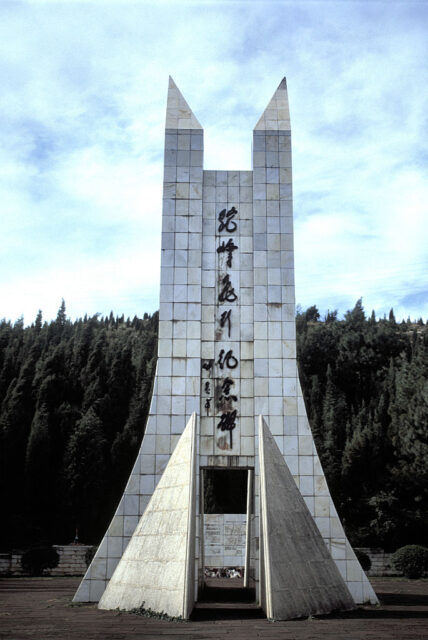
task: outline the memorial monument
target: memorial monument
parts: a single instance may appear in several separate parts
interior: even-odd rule
[[[166,121],[158,359],[150,411],[141,448],[116,513],[73,600],[97,602],[105,609],[144,607],[188,619],[204,583],[207,548],[204,541],[205,484],[215,470],[232,485],[239,472],[247,477],[244,545],[245,585],[255,588],[256,598],[270,619],[284,619],[353,608],[357,603],[378,601],[348,541],[331,498],[309,426],[296,365],[296,347],[290,121],[285,77],[254,129],[252,171],[216,171],[203,169],[203,129],[171,78],[169,84]]]

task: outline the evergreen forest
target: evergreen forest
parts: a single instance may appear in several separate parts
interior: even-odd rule
[[[24,549],[39,543],[67,544],[74,540],[77,528],[80,542],[96,544],[101,540],[123,491],[143,435],[156,363],[158,313],[131,318],[95,315],[71,322],[62,303],[55,320],[44,322],[40,311],[32,325],[25,328],[22,319],[16,322],[0,321],[0,452],[3,525],[0,530],[0,550]],[[341,320],[334,310],[321,319],[316,306],[297,311],[296,319],[300,378],[316,444],[339,515],[354,546],[379,546],[391,551],[406,543],[426,544],[428,529],[428,387],[427,328],[422,320],[397,323],[392,310],[387,318],[366,317],[361,300]]]

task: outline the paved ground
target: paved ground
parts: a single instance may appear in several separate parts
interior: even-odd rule
[[[382,603],[380,607],[363,607],[352,613],[308,620],[270,623],[252,610],[215,609],[199,611],[198,615],[201,619],[189,622],[176,623],[117,612],[99,611],[92,605],[72,606],[69,602],[81,578],[11,578],[0,580],[0,639],[9,640],[147,640],[167,638],[174,640],[200,640],[205,639],[250,640],[256,638],[274,640],[428,640],[428,580],[411,581],[403,579],[372,579],[372,583]]]

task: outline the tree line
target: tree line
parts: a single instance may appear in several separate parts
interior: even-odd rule
[[[76,528],[81,542],[99,543],[124,488],[140,445],[148,412],[156,362],[158,313],[131,318],[97,315],[71,322],[62,303],[55,320],[44,322],[40,311],[32,325],[25,328],[22,319],[16,322],[0,321],[0,434],[1,494],[4,518],[0,533],[0,551],[43,543],[68,543],[74,539]],[[388,319],[366,318],[360,299],[341,321],[333,311],[322,320],[316,306],[297,311],[296,319],[299,368],[302,386],[317,448],[337,507],[351,541],[356,546],[381,546],[387,548],[426,541],[428,496],[427,333],[424,321],[396,323],[392,310]]]
[[[77,527],[81,541],[92,543],[99,542],[120,497],[139,447],[148,410],[156,361],[158,313],[127,321],[123,317],[89,317],[72,322],[67,318],[63,302],[55,320],[44,324],[40,312],[31,327],[24,327],[21,319],[14,324],[4,321],[0,322],[0,438],[3,512],[5,516],[0,532],[0,548],[22,548],[35,543],[65,543],[73,541]]]
[[[422,319],[415,323],[408,320],[397,324],[392,309],[388,319],[376,319],[374,312],[366,319],[361,298],[342,320],[338,320],[336,312],[328,313],[322,323],[316,306],[297,313],[297,350],[301,383],[316,444],[332,495],[351,542],[355,546],[378,546],[391,550],[408,543],[426,543],[428,527],[428,335]]]

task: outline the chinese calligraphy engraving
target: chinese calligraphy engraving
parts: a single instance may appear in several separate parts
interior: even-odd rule
[[[225,364],[227,368],[232,369],[236,368],[238,366],[238,362],[237,358],[233,354],[233,350],[229,350],[226,354],[224,349],[221,349],[218,360],[216,363],[222,370]]]
[[[238,246],[234,244],[233,239],[229,238],[228,243],[227,241],[226,245],[224,240],[221,245],[217,248],[217,253],[221,254],[225,252],[229,255],[228,256],[226,263],[227,267],[232,267],[232,263],[233,251],[238,250]]]
[[[222,414],[220,421],[216,427],[222,431],[229,431],[230,443],[230,447],[232,450],[233,446],[232,432],[236,426],[235,420],[236,420],[237,411],[236,409],[233,411]]]
[[[228,337],[230,337],[231,325],[231,309],[230,309],[226,311],[224,311],[221,315],[220,321],[220,325],[223,329],[227,322],[228,332]]]
[[[202,364],[202,368],[208,371],[209,371],[212,369],[214,361],[211,359],[206,359],[208,360],[204,360]]]
[[[223,209],[219,214],[218,219],[220,223],[218,229],[219,234],[224,230],[232,234],[237,228],[237,223],[233,219],[238,213],[235,207],[233,207],[229,210]]]
[[[237,402],[239,398],[235,395],[230,394],[230,390],[231,386],[235,384],[233,380],[230,377],[223,379],[222,384],[216,389],[217,395],[216,405],[217,409],[225,410],[232,408],[232,402]]]
[[[226,301],[230,303],[236,301],[238,297],[233,287],[228,274],[222,279],[223,288],[219,294],[218,298],[219,302],[224,302]]]
[[[205,403],[205,407],[207,414],[208,417],[209,413],[209,412],[211,404],[210,398],[207,398]]]
[[[214,392],[214,411],[219,414],[216,429],[226,434],[217,439],[217,448],[224,450],[233,450],[233,432],[237,425],[238,410],[234,405],[238,400],[238,396],[230,392],[235,382],[230,374],[225,377],[217,377]],[[232,309],[221,310],[221,305],[225,303],[233,303],[239,299],[232,283],[230,274],[226,272],[220,275],[218,280],[219,288],[217,299],[219,307],[219,316],[218,320],[221,328],[226,328],[225,335],[219,332],[216,339],[226,340],[231,338],[231,323]],[[231,208],[220,211],[218,215],[218,233],[234,233],[238,227],[236,219],[239,211],[233,206]],[[220,349],[218,357],[214,364],[221,372],[226,370],[230,371],[236,369],[239,363],[238,357],[233,354],[233,348],[228,349],[226,344],[222,344]],[[232,237],[220,242],[216,250],[218,255],[225,255],[226,259],[223,265],[225,269],[232,268],[234,253],[239,248]],[[229,433],[229,438],[224,437]]]
[[[234,381],[230,378],[228,377],[224,379],[222,385],[222,390],[223,392],[227,397],[230,393],[230,387],[234,385]],[[234,396],[233,396],[236,401],[238,399]]]
[[[221,329],[215,333],[215,342],[222,341],[218,346],[219,350],[216,359],[203,358],[201,364],[204,377],[203,386],[204,398],[202,402],[207,416],[214,414],[217,433],[222,432],[222,436],[216,437],[216,445],[217,449],[232,451],[233,447],[233,431],[237,428],[238,412],[236,405],[239,401],[237,393],[232,393],[235,382],[230,372],[238,368],[239,362],[238,355],[234,355],[232,344],[227,344],[231,337],[232,317],[232,309],[222,309],[222,305],[238,302],[238,294],[233,285],[231,275],[227,270],[232,268],[235,255],[239,248],[234,238],[230,237],[218,241],[216,252],[219,257],[218,265],[222,272],[217,275],[217,320]],[[218,223],[217,234],[225,233],[232,234],[237,231],[238,227],[237,217],[239,212],[234,205],[220,211],[217,215]],[[220,259],[224,254],[224,259]]]

